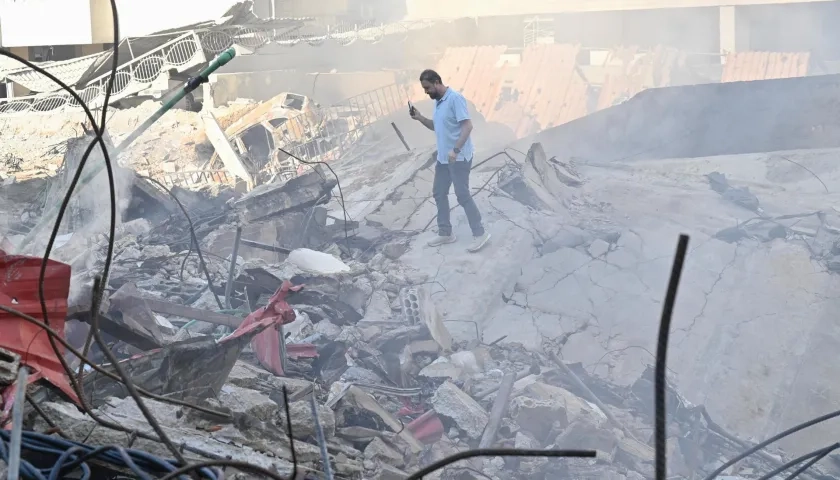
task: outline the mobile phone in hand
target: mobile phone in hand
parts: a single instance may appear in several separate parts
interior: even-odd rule
[[[416,113],[417,113],[416,109],[412,104],[410,101],[408,101],[409,113],[411,117],[415,117]]]

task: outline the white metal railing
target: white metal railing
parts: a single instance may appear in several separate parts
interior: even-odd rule
[[[342,24],[330,26],[316,27],[315,33],[303,34],[298,32],[299,28],[287,29],[278,29],[259,26],[226,26],[187,32],[152,51],[124,63],[118,68],[110,99],[114,101],[136,94],[148,88],[163,74],[169,70],[185,71],[203,63],[230,47],[237,45],[253,51],[271,43],[290,47],[302,42],[315,46],[331,41],[341,45],[350,45],[359,40],[376,44],[387,36],[405,41],[411,31],[427,28],[435,22],[422,20],[399,22],[388,24]],[[53,113],[79,109],[78,103],[63,90],[8,99],[0,98],[0,116],[40,113]],[[88,83],[86,87],[76,93],[92,108],[101,107],[110,75],[109,71]]]
[[[200,37],[194,32],[188,32],[172,40],[149,52],[122,64],[117,70],[111,95],[111,100],[116,101],[149,88],[164,72],[171,70],[184,71],[207,62],[207,58],[201,48]],[[43,94],[7,99],[0,99],[0,114],[54,113],[69,109],[79,109],[78,102],[68,93],[62,90]],[[85,88],[76,93],[91,108],[101,107],[104,101],[104,94],[111,74],[110,71],[88,82]]]

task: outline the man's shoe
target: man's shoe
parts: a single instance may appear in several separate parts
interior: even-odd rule
[[[457,239],[455,235],[443,236],[439,235],[428,242],[427,245],[431,247],[437,247],[445,244],[449,244],[454,243]]]
[[[475,236],[473,241],[467,250],[472,253],[478,252],[480,250],[487,244],[491,237],[490,233],[484,233],[483,235],[476,237]]]

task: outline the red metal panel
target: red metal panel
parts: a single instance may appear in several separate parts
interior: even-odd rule
[[[259,326],[265,329],[265,323],[272,324],[276,326],[293,322],[296,317],[294,311],[285,300],[286,296],[291,292],[300,290],[303,286],[294,286],[286,280],[269,301],[267,305],[249,314],[243,322],[230,337],[239,336]],[[276,375],[283,377],[284,373],[280,356],[280,340],[278,331],[274,328],[267,328],[255,336],[251,341],[251,346],[258,360],[263,367]]]
[[[480,47],[476,55],[473,68],[468,78],[463,92],[467,99],[473,103],[478,111],[486,118],[494,109],[501,91],[505,68],[496,66],[507,47],[491,46],[493,47]]]
[[[721,77],[721,82],[733,82],[798,77],[808,75],[810,56],[809,52],[786,53],[778,52],[741,52],[728,54],[725,59],[725,63]]]
[[[14,315],[0,311],[0,347],[19,354],[23,363],[57,387],[76,402],[77,398],[69,383],[64,370],[43,329]],[[42,258],[8,255],[4,251],[0,251],[0,304],[12,308],[37,319],[43,320],[42,310],[39,298],[39,278]],[[44,290],[49,326],[63,338],[71,273],[70,266],[49,259],[45,275]],[[63,354],[64,349],[59,345],[59,353]]]

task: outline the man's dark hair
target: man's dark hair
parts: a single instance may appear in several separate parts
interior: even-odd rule
[[[426,81],[433,84],[443,84],[442,79],[440,75],[435,71],[430,69],[426,69],[421,73],[420,77],[420,81]]]

